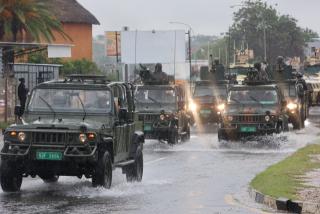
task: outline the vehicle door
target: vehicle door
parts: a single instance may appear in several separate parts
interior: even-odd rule
[[[125,90],[126,93],[124,105],[124,108],[128,109],[128,113],[126,127],[126,152],[128,153],[130,149],[132,143],[134,133],[136,128],[135,125],[135,113],[134,98],[134,94],[133,92],[134,88],[132,85],[128,84],[124,84],[123,86]]]
[[[121,161],[125,158],[127,149],[126,146],[126,132],[127,126],[126,121],[119,117],[121,109],[123,109],[124,105],[123,101],[125,92],[120,84],[116,84],[112,86],[111,86],[113,91],[114,97],[115,113],[114,134],[114,146],[115,162]]]

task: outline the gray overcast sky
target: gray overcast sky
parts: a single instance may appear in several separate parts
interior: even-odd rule
[[[227,31],[228,27],[232,22],[233,13],[238,8],[230,9],[231,5],[241,4],[242,0],[197,0],[193,1],[189,0],[103,0],[78,0],[81,4],[96,16],[102,25],[94,27],[94,35],[101,34],[105,31],[119,30],[124,26],[129,26],[131,30],[151,30],[184,29],[183,26],[169,24],[170,21],[177,21],[186,23],[191,25],[196,34],[219,35],[223,32]],[[320,25],[318,16],[320,8],[320,0],[268,0],[267,2],[273,5],[277,4],[276,7],[281,14],[289,14],[297,19],[300,27],[308,27],[320,33]]]

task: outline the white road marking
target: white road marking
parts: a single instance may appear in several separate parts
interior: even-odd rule
[[[144,162],[144,165],[148,165],[161,161],[165,159],[168,159],[166,158],[160,158],[155,160],[154,160],[146,162],[145,164]]]

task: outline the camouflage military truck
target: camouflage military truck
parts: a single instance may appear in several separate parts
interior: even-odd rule
[[[276,65],[272,67],[272,71],[268,71],[271,75],[271,79],[276,82],[276,83],[282,91],[288,104],[287,105],[287,113],[289,116],[289,122],[292,123],[294,129],[299,129],[304,128],[304,123],[308,116],[309,112],[309,106],[310,92],[308,88],[307,84],[303,79],[301,73],[297,72],[290,66],[285,64],[282,57],[278,57],[278,60]]]
[[[112,169],[119,166],[126,175],[128,181],[141,181],[143,173],[143,151],[144,136],[142,131],[136,126],[136,118],[133,89],[132,85],[124,83],[111,83],[101,76],[81,76],[73,75],[63,81],[57,81],[42,83],[33,89],[27,101],[25,112],[21,119],[22,123],[12,125],[4,131],[4,145],[1,151],[0,181],[4,192],[19,191],[23,178],[29,176],[33,177],[38,176],[46,182],[56,182],[60,176],[71,176],[91,178],[93,186],[102,186],[110,189],[112,178]],[[16,106],[16,114],[20,113],[20,107]]]
[[[144,132],[146,138],[151,139],[155,139],[167,141],[170,144],[176,144],[180,140],[185,141],[190,139],[190,117],[186,110],[187,103],[186,94],[183,87],[170,83],[170,78],[164,73],[156,75],[145,70],[140,73],[143,84],[139,85],[136,85],[135,92],[135,97],[136,105],[139,116],[139,120],[143,122]]]
[[[218,140],[231,140],[253,135],[260,135],[276,133],[284,131],[288,131],[288,118],[286,110],[287,104],[281,91],[277,85],[264,81],[251,80],[247,79],[243,85],[235,85],[231,86],[228,92],[226,105],[224,111],[222,111],[218,131]]]
[[[210,66],[202,66],[200,70],[200,81],[196,81],[193,94],[192,103],[190,103],[190,108],[196,121],[202,123],[217,123],[219,120],[219,113],[223,110],[225,103],[228,87],[230,84],[234,84],[236,80],[236,76],[229,76],[225,74],[225,70],[223,65],[218,62],[220,61],[215,60],[214,64]]]

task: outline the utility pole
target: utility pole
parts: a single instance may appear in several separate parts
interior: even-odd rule
[[[119,59],[118,44],[118,36],[119,36],[117,31],[115,31],[116,46],[116,65],[117,77],[118,81],[120,81],[120,77],[119,66]]]
[[[267,61],[267,47],[265,46],[267,46],[266,42],[267,44],[266,39],[266,26],[264,21],[264,28],[263,26],[264,34],[264,59],[266,63]]]
[[[191,57],[192,59],[191,44],[191,28],[189,28],[188,33],[188,44],[189,48],[188,46],[189,56],[189,63],[190,75],[189,73],[190,77],[190,94],[192,91],[192,77],[191,79],[192,75],[192,61]]]

